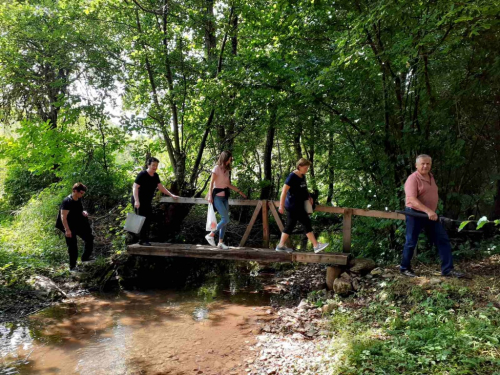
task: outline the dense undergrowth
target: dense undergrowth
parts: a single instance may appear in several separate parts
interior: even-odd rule
[[[407,279],[378,282],[378,290],[369,290],[355,297],[343,301],[333,313],[330,324],[333,335],[331,350],[335,353],[335,360],[332,364],[332,374],[500,374],[500,282],[497,277],[476,276],[474,281],[451,281],[430,289],[413,284]],[[365,299],[366,303],[358,302]]]

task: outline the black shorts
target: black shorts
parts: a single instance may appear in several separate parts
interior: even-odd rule
[[[293,231],[297,223],[300,222],[303,226],[306,234],[313,231],[309,214],[305,210],[297,211],[290,211],[286,210],[287,216],[286,225],[283,231],[283,233],[290,235]]]

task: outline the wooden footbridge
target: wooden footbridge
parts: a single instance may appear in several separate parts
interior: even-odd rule
[[[324,212],[343,215],[343,253],[324,253],[316,254],[309,252],[282,253],[269,248],[270,233],[269,228],[269,213],[272,214],[280,230],[285,229],[276,208],[280,206],[278,201],[256,200],[241,200],[229,199],[229,205],[240,206],[256,206],[252,217],[238,247],[231,247],[225,250],[206,245],[175,244],[163,243],[154,243],[150,246],[144,246],[137,244],[128,246],[128,253],[135,255],[176,257],[186,257],[250,261],[283,262],[320,263],[338,266],[344,266],[348,264],[350,255],[352,219],[353,215],[386,219],[405,220],[404,215],[391,212],[324,206],[316,206],[315,211]],[[263,235],[263,248],[245,247],[246,242],[260,213],[262,215]],[[208,204],[207,200],[200,198],[179,198],[175,200],[169,197],[162,197],[161,202],[180,204]]]
[[[207,245],[173,244],[167,243],[152,243],[152,246],[144,246],[137,244],[128,246],[128,254],[139,255],[177,257],[184,257],[214,259],[236,260],[245,261],[278,262],[326,263],[324,264],[347,265],[348,263],[349,254],[337,253],[326,253],[316,254],[309,252],[295,252],[291,253],[277,252],[274,250],[261,248],[239,247],[231,247],[225,250]]]

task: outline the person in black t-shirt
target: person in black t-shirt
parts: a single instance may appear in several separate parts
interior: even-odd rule
[[[93,241],[94,237],[88,219],[88,213],[83,210],[83,206],[81,200],[88,188],[81,183],[75,183],[72,189],[72,194],[65,198],[62,203],[60,209],[56,223],[56,227],[65,233],[65,238],[68,249],[70,271],[74,271],[76,267],[78,255],[77,235],[84,241],[84,251],[81,258],[83,263],[89,260],[93,250]]]
[[[139,244],[146,246],[151,246],[149,239],[149,229],[152,213],[152,199],[157,188],[165,194],[177,199],[179,197],[169,192],[161,183],[159,177],[156,172],[158,168],[159,160],[155,158],[149,158],[147,162],[148,167],[146,171],[141,171],[136,178],[133,187],[132,205],[135,207],[137,214],[145,217],[146,218],[139,236]]]
[[[285,245],[295,226],[298,220],[303,225],[307,237],[312,242],[315,254],[322,251],[330,244],[326,243],[318,243],[312,229],[310,218],[305,208],[305,204],[308,200],[312,206],[313,201],[308,191],[305,176],[312,162],[302,158],[297,162],[296,169],[287,178],[283,187],[280,201],[279,212],[283,215],[286,209],[287,218],[286,225],[282,233],[280,243],[276,246],[276,251],[285,252],[293,252],[293,249],[286,247]]]

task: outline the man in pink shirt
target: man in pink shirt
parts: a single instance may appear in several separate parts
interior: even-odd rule
[[[411,260],[413,256],[414,250],[417,245],[420,232],[424,229],[431,242],[437,246],[441,260],[441,272],[443,276],[461,278],[465,276],[453,269],[453,261],[450,242],[447,234],[443,226],[438,220],[438,216],[435,212],[438,204],[438,189],[434,177],[430,172],[432,164],[432,158],[428,155],[422,154],[417,157],[416,162],[417,171],[410,175],[405,184],[406,206],[405,210],[411,212],[423,213],[427,214],[428,218],[424,218],[406,215],[406,238],[400,270],[403,275],[411,277],[416,277],[411,267]]]

